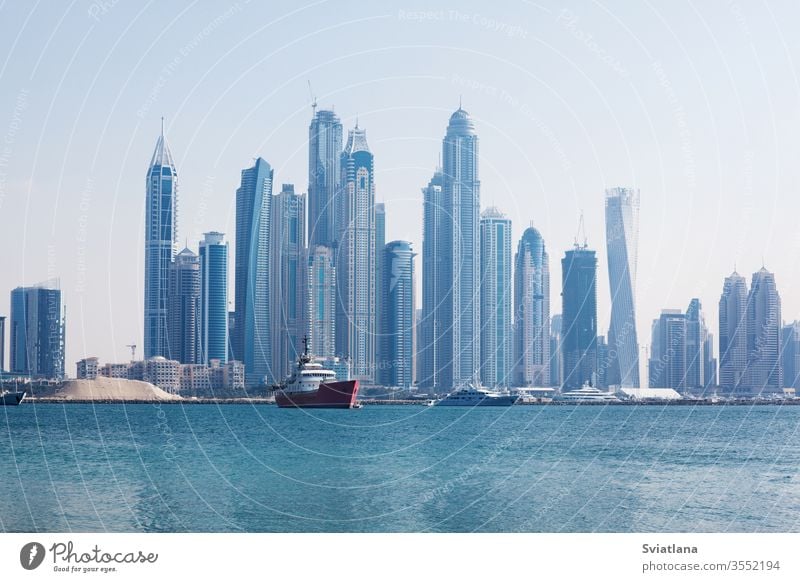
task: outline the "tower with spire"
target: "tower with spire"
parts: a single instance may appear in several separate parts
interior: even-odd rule
[[[474,379],[480,367],[481,328],[480,323],[480,194],[478,137],[473,120],[468,112],[459,107],[450,117],[442,148],[442,219],[440,231],[442,244],[439,250],[441,258],[437,284],[436,353],[437,384],[445,391]]]
[[[163,117],[161,123],[161,133],[157,140],[146,177],[145,287],[144,292],[144,352],[145,358],[168,355],[168,314],[170,266],[174,258],[177,239],[177,205],[178,181],[176,168],[165,137]]]
[[[367,383],[375,382],[376,342],[376,238],[375,193],[373,157],[366,140],[366,130],[357,126],[349,132],[348,141],[341,155],[341,171],[342,183],[337,199],[336,239],[338,244],[335,255],[337,284],[336,303],[336,350],[338,355],[350,359],[352,377]]]
[[[573,249],[567,251],[562,259],[562,294],[561,341],[563,376],[563,388],[570,390],[579,388],[585,383],[595,384],[598,370],[597,347],[597,310],[596,279],[597,263],[596,252],[588,247],[586,240],[580,245],[577,238]]]

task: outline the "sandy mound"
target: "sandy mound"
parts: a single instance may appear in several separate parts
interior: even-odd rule
[[[70,380],[64,383],[61,389],[54,396],[67,400],[115,400],[136,401],[173,400],[180,399],[180,397],[169,393],[147,382],[113,378],[99,377],[94,380]]]

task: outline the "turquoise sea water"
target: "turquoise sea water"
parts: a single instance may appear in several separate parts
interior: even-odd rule
[[[521,406],[495,409],[432,408],[419,406],[367,406],[360,410],[288,411],[265,405],[27,405],[0,408],[0,531],[100,531],[393,532],[444,531],[535,532],[800,531],[800,407]]]

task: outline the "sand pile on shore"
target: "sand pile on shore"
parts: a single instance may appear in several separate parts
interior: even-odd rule
[[[131,401],[155,401],[180,399],[180,397],[169,393],[149,383],[141,381],[113,378],[99,377],[93,380],[68,380],[53,396],[67,400],[108,400]]]

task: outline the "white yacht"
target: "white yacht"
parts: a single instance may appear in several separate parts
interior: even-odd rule
[[[519,399],[519,395],[515,394],[496,392],[480,386],[476,381],[468,384],[449,394],[443,398],[435,401],[434,406],[511,406]]]
[[[588,384],[588,381],[579,389],[561,393],[555,399],[562,402],[584,403],[595,402],[615,402],[619,400],[612,392],[604,392]]]

